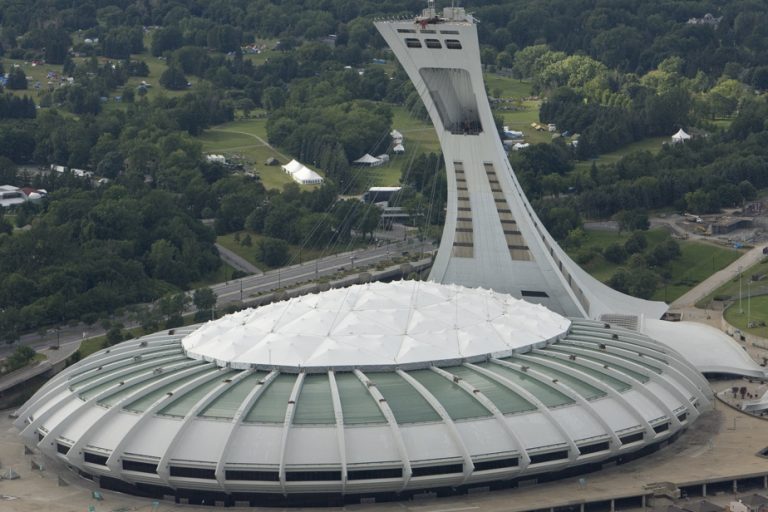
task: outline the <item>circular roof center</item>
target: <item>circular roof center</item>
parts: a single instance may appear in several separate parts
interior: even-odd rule
[[[441,364],[446,365],[494,357],[504,357],[532,346],[541,346],[554,341],[567,331],[571,321],[542,306],[484,289],[471,289],[460,286],[416,281],[400,281],[391,283],[372,283],[303,296],[235,313],[205,324],[183,339],[183,346],[188,356],[235,368],[278,368],[282,370],[309,368],[356,368],[361,367],[410,368]]]

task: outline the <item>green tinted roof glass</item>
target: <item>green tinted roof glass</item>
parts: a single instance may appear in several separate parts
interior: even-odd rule
[[[288,403],[297,375],[293,374],[280,374],[270,383],[247,414],[244,420],[246,422],[281,423],[285,421],[286,412]]]
[[[190,382],[216,370],[210,367],[208,370],[202,370],[173,381],[164,385],[153,391],[146,394],[134,401],[126,405],[124,409],[135,412],[144,412],[154,403],[160,398]]]
[[[235,413],[249,393],[258,385],[259,381],[265,377],[265,373],[254,372],[234,384],[225,392],[220,395],[215,399],[201,412],[200,416],[210,418],[232,419]]]
[[[175,368],[164,367],[162,372],[153,373],[144,380],[135,384],[127,386],[122,386],[114,393],[100,400],[98,404],[110,407],[126,397],[142,389],[152,385],[163,379],[167,379],[176,374],[191,367],[190,365],[180,365]]]
[[[386,420],[375,401],[363,384],[353,373],[340,373],[338,372],[334,374],[340,398],[344,420],[344,424],[351,425],[355,424],[378,423],[386,423]]]
[[[586,399],[589,400],[604,396],[607,394],[600,389],[585,382],[578,377],[572,376],[565,372],[545,365],[548,361],[542,356],[528,354],[532,359],[524,359],[508,358],[506,360],[527,366],[543,375],[546,378],[554,380],[556,379],[569,387]],[[542,360],[540,363],[536,359]]]
[[[297,404],[293,420],[293,424],[335,424],[335,419],[329,379],[327,374],[310,374],[305,377],[302,388],[297,400]]]
[[[541,382],[519,371],[497,364],[488,362],[477,365],[489,370],[503,378],[507,379],[513,384],[519,386],[533,395],[547,407],[555,407],[575,402],[570,398],[550,385]]]
[[[478,373],[466,367],[460,366],[455,367],[445,368],[445,370],[465,380],[493,402],[498,409],[504,414],[512,414],[536,409],[536,407],[514,392],[493,380]]]
[[[203,398],[210,392],[232,377],[239,372],[233,371],[218,371],[219,376],[188,391],[178,398],[171,404],[159,410],[159,414],[172,416],[185,417],[199,402]]]
[[[418,370],[408,372],[409,375],[415,379],[429,391],[445,409],[450,417],[454,420],[458,420],[470,418],[485,417],[492,415],[479,401],[456,384],[442,376],[430,370]]]
[[[366,376],[373,381],[391,409],[398,423],[412,423],[434,421],[441,421],[440,417],[423,397],[409,384],[398,375],[394,373],[370,373]]]

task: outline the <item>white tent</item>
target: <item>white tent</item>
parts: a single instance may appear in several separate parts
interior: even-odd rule
[[[380,160],[383,163],[385,163],[389,161],[390,159],[389,155],[385,153],[386,154],[377,155],[376,158]]]
[[[293,178],[293,180],[300,184],[319,184],[323,182],[323,178],[315,172],[294,159],[289,162],[288,164],[281,166],[283,170]]]
[[[289,174],[293,174],[298,171],[305,167],[304,165],[294,159],[287,164],[280,166],[284,171]]]
[[[306,185],[313,184],[320,184],[323,182],[323,178],[318,174],[307,167],[303,167],[303,168],[296,172],[291,174],[293,180],[300,184]]]
[[[393,139],[397,139],[401,140],[404,138],[403,137],[402,133],[401,133],[395,129],[393,129],[391,133],[390,131],[390,135]]]
[[[367,153],[366,154],[354,161],[353,163],[360,165],[372,167],[381,165],[383,162],[379,159]]]
[[[675,143],[683,142],[686,140],[691,139],[691,136],[688,134],[681,128],[678,132],[671,137],[672,138],[672,142]]]
[[[393,149],[393,152],[397,154],[401,154],[405,152],[405,150],[404,145],[400,143],[400,144],[395,145]]]

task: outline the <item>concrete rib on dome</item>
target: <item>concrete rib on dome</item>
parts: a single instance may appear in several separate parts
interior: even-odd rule
[[[185,338],[182,343],[188,357],[214,362],[219,366],[237,369],[280,369],[284,371],[324,371],[332,368],[409,369],[502,357],[533,346],[543,346],[563,336],[571,325],[569,320],[543,307],[488,290],[439,285],[431,282],[401,281],[392,283],[374,283],[305,296],[251,310],[242,311],[204,325]]]

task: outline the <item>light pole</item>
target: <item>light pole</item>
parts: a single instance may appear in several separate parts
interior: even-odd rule
[[[743,314],[742,293],[742,266],[738,266],[739,278],[739,314]]]
[[[747,324],[747,328],[748,330],[751,326],[751,286],[752,282],[750,279],[748,282],[748,313]]]

